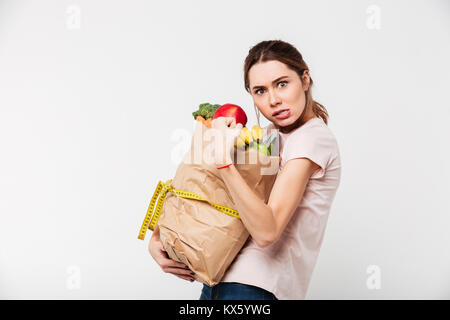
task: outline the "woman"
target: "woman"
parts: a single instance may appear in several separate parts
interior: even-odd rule
[[[223,168],[219,171],[233,199],[242,221],[249,232],[250,237],[219,283],[211,288],[204,283],[200,299],[304,299],[323,239],[330,208],[339,184],[341,168],[338,146],[335,137],[327,126],[328,113],[324,107],[312,99],[311,88],[313,83],[307,66],[298,50],[290,44],[279,40],[261,42],[251,48],[245,61],[244,70],[245,89],[251,94],[255,106],[271,123],[266,129],[277,129],[280,135],[280,151],[281,161],[279,171],[267,204],[260,200],[248,186],[233,165],[231,153],[241,127],[236,125],[234,118],[217,118],[212,125],[222,133],[225,147],[221,153],[216,149],[216,165]],[[149,244],[149,251],[163,270],[186,280],[193,280],[191,273],[184,265],[167,258],[155,229]]]

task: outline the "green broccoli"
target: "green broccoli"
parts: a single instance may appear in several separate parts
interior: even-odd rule
[[[206,120],[213,118],[215,111],[222,105],[217,104],[213,105],[209,103],[202,103],[204,104],[200,104],[198,110],[192,113],[192,114],[195,120],[198,117],[196,116],[201,116]]]

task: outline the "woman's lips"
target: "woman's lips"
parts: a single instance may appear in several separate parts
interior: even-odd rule
[[[285,110],[278,111],[273,114],[273,116],[277,119],[285,119],[289,117],[290,115],[290,110],[288,109],[283,109]]]
[[[272,113],[272,116],[274,116],[282,111],[287,110],[289,109],[280,109]]]

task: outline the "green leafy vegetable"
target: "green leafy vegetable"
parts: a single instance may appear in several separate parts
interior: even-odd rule
[[[202,103],[204,104],[200,104],[198,110],[192,113],[192,114],[195,120],[197,117],[198,116],[202,116],[205,120],[212,119],[216,110],[222,105],[216,104],[213,105],[209,103]]]

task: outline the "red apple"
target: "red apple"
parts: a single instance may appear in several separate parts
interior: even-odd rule
[[[213,119],[215,119],[219,117],[234,117],[236,121],[236,124],[240,123],[244,126],[246,125],[247,121],[247,117],[245,112],[242,108],[237,105],[231,104],[224,104],[217,109],[214,114]]]

